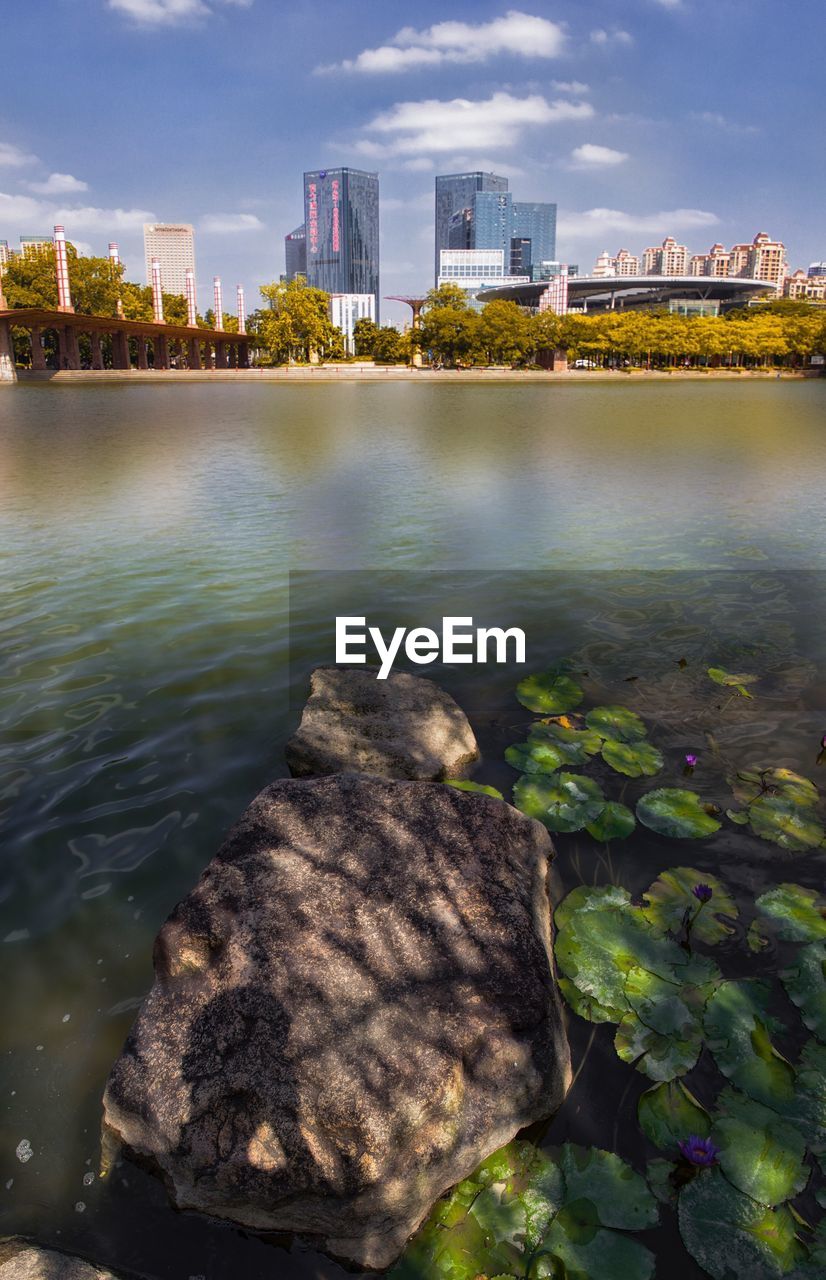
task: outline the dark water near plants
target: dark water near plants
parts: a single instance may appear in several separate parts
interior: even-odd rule
[[[653,386],[372,386],[17,387],[0,392],[0,934],[4,1003],[0,1035],[0,1232],[21,1232],[156,1279],[342,1276],[336,1264],[171,1210],[159,1182],[126,1164],[105,1182],[96,1178],[102,1084],[151,980],[151,940],[173,904],[190,888],[233,820],[263,784],[286,773],[282,756],[313,664],[333,659],[328,625],[337,606],[401,626],[454,612],[527,629],[532,667],[575,652],[588,670],[588,701],[624,702],[641,712],[667,764],[659,785],[677,785],[685,751],[701,755],[693,784],[710,800],[731,804],[724,773],[734,764],[786,765],[811,777],[826,717],[823,589],[826,383]],[[581,883],[614,881],[639,894],[664,867],[689,864],[727,880],[746,910],[756,894],[782,880],[821,886],[821,855],[791,855],[730,826],[714,838],[684,845],[642,832],[607,849],[584,835],[556,837],[559,892]],[[577,1082],[545,1140],[607,1147],[641,1169],[651,1154],[634,1121],[636,1100],[650,1082],[613,1055],[613,1028],[571,1020]],[[478,777],[505,790],[516,777],[501,758],[531,718],[512,696],[520,671],[457,667],[431,671],[465,706],[485,751]],[[646,1238],[669,1277],[699,1276],[667,1215]],[[760,674],[755,702],[731,701],[701,676],[708,664]],[[719,960],[727,975],[753,971],[740,926]],[[631,803],[649,785],[614,777],[611,795]],[[720,1078],[704,1058],[693,1087],[715,1092]],[[34,1152],[24,1164],[14,1153],[23,1138]]]

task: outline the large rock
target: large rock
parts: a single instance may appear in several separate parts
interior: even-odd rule
[[[404,673],[392,674],[384,680],[378,680],[376,667],[351,668],[319,667],[311,675],[311,691],[297,731],[285,749],[291,774],[301,777],[325,775],[349,770],[402,779],[435,780],[461,776],[479,756],[478,744],[466,716],[450,695],[428,679]]]
[[[103,1104],[109,1131],[161,1172],[178,1207],[203,1210],[255,1229],[297,1232],[328,1252],[373,1269],[389,1265],[439,1196],[523,1127],[558,1108],[570,1079],[569,1055],[551,968],[546,874],[551,845],[545,829],[503,802],[437,784],[344,774],[316,780],[281,780],[263,790],[243,816],[192,892],[176,908],[155,941],[155,983],[110,1077]]]
[[[37,1246],[17,1237],[0,1239],[0,1280],[118,1280],[110,1270],[103,1270],[79,1258]]]

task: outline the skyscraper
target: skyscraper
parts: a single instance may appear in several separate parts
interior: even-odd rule
[[[520,260],[523,269],[527,269],[528,274],[532,274],[532,268],[539,269],[541,263],[554,261],[556,257],[556,223],[557,207],[555,203],[514,201],[512,207],[512,237],[521,242],[530,241],[530,252],[527,256],[525,249],[521,247]]]
[[[438,280],[440,267],[440,251],[450,247],[449,237],[451,216],[467,208],[472,208],[474,193],[479,192],[491,192],[506,193],[508,189],[508,178],[499,175],[477,171],[437,176],[435,180],[435,254],[434,277]]]
[[[310,171],[304,174],[304,204],[306,235],[306,271],[308,284],[332,294],[373,295],[376,302],[376,317],[379,313],[379,182],[377,173],[343,167],[335,169]]]
[[[287,281],[291,281],[299,274],[307,276],[306,228],[303,224],[285,236],[285,273]]]
[[[186,270],[195,270],[194,231],[192,224],[144,224],[144,241],[147,284],[152,285],[152,262],[155,258],[160,262],[162,287],[165,293],[186,296]]]

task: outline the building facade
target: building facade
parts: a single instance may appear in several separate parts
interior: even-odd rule
[[[372,295],[375,301],[375,320],[379,316],[380,277],[379,241],[379,182],[377,173],[343,167],[335,169],[310,171],[304,173],[304,205],[306,237],[306,274],[308,284],[332,295]]]
[[[20,236],[20,253],[23,258],[37,258],[42,252],[53,249],[54,243],[52,237],[34,236]]]
[[[528,282],[531,276],[513,277],[510,273],[510,257],[501,249],[442,250],[440,254],[440,267],[437,279],[437,288],[447,283],[458,285],[466,294],[468,302],[476,309],[481,309],[482,303],[476,301],[475,294],[480,289],[505,282]]]
[[[186,296],[186,272],[195,270],[194,227],[190,224],[156,224],[144,224],[144,241],[146,278],[147,284],[152,285],[152,260],[156,258],[160,262],[162,288],[165,293]]]
[[[508,178],[490,172],[472,171],[468,172],[436,176],[435,182],[435,242],[434,275],[438,282],[440,267],[440,252],[452,247],[472,249],[472,245],[451,246],[449,238],[451,217],[463,210],[472,209],[475,193],[508,193]]]
[[[528,274],[533,274],[533,269],[543,262],[556,260],[556,231],[557,207],[556,203],[514,201],[512,206],[513,216],[511,235],[514,239],[530,242],[530,252],[527,256],[523,250],[521,261]]]
[[[826,262],[814,262],[809,265],[807,272],[807,276],[810,278],[826,277]]]
[[[356,323],[361,319],[365,318],[376,321],[376,300],[374,294],[332,294],[330,298],[330,318],[333,325],[340,329],[344,337],[345,348],[348,354],[353,355],[355,350],[354,331]]]
[[[303,224],[285,236],[285,277],[288,282],[294,280],[297,275],[307,276],[306,229]]]
[[[786,252],[785,245],[781,242],[772,241],[767,233],[760,232],[754,238],[746,264],[746,278],[768,281],[781,290],[787,273]]]

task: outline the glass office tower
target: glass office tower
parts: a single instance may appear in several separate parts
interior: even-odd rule
[[[437,176],[435,180],[435,256],[434,279],[438,281],[440,262],[440,251],[451,247],[449,239],[451,217],[463,209],[472,208],[474,193],[479,192],[495,192],[504,193],[508,191],[508,178],[496,174],[476,171],[470,172]]]
[[[296,228],[285,237],[285,273],[287,281],[292,281],[298,275],[307,276],[306,229],[303,224]]]
[[[531,274],[531,267],[539,269],[541,263],[554,261],[556,257],[556,225],[557,207],[556,203],[514,201],[512,207],[512,235],[515,240],[532,242],[528,262],[524,250],[521,255],[521,264]]]
[[[379,313],[379,184],[377,173],[343,167],[304,173],[304,200],[307,272],[307,283],[331,294],[374,295],[376,302],[376,318]]]

